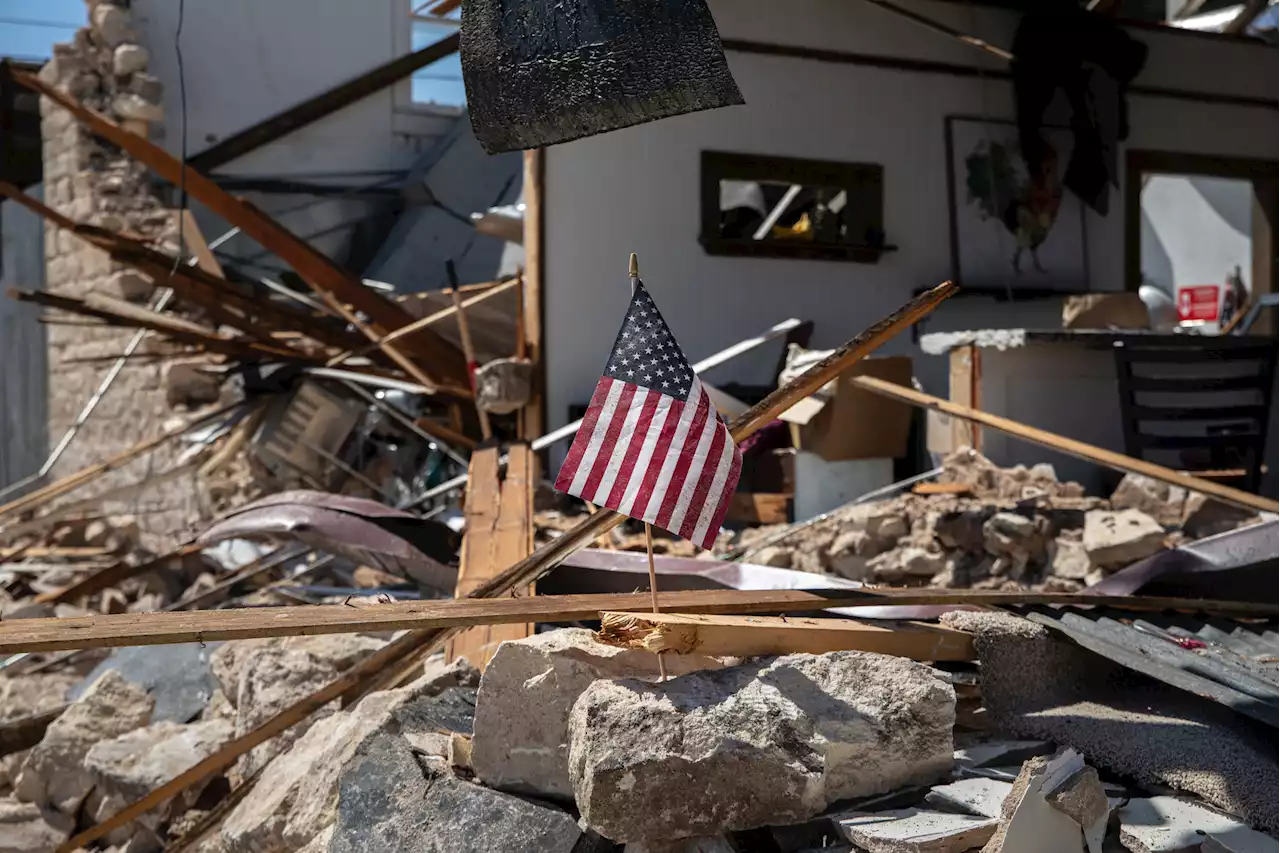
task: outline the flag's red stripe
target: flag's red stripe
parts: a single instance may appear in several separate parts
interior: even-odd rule
[[[631,516],[642,517],[652,497],[655,486],[671,450],[670,446],[683,414],[686,403],[677,399],[673,399],[667,413],[666,419],[647,468],[640,488],[633,502]]]
[[[631,403],[638,386],[623,381],[622,389],[610,421],[607,427],[592,467],[580,496],[589,501],[596,502],[593,498],[608,467],[615,448],[631,407]]]
[[[623,460],[609,495],[603,505],[611,509],[619,509],[634,471],[637,459],[640,454],[647,437],[649,428],[657,408],[661,395],[653,391],[646,391],[640,414],[628,444]]]
[[[680,534],[683,538],[691,539],[698,525],[709,491],[723,455],[727,438],[727,432],[723,425],[717,422],[713,427],[713,434],[711,445],[702,468],[697,474],[696,486],[680,528]]]
[[[716,537],[725,517],[732,496],[740,478],[742,463],[741,454],[735,447],[730,469],[725,482],[725,486],[714,514],[711,519],[704,542],[699,544],[704,548],[710,549],[714,544]]]
[[[578,430],[565,460],[561,467],[554,486],[556,490],[567,492],[571,487],[587,447],[593,434],[601,411],[608,397],[613,380],[605,375],[597,384],[581,426]]]
[[[700,393],[693,421],[681,447],[671,449],[668,454],[675,453],[679,455],[665,494],[660,511],[654,523],[663,529],[667,529],[689,472],[707,420],[710,409],[709,397],[704,393]]]

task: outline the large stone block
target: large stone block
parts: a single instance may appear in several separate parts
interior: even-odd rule
[[[574,703],[593,681],[604,678],[657,678],[657,658],[649,652],[616,648],[597,642],[590,630],[566,629],[539,634],[526,639],[502,643],[484,671],[477,700],[472,761],[477,778],[494,788],[566,799],[574,796],[568,772],[568,719]],[[665,662],[670,675],[723,667],[719,660],[699,655],[668,655]]]
[[[594,682],[575,703],[570,720],[570,772],[578,806],[587,824],[616,841],[662,841],[807,820],[837,801],[940,780],[952,767],[955,696],[953,687],[927,666],[900,658],[857,652],[838,652],[821,655],[790,655],[717,671],[696,673],[655,685],[634,679]]]

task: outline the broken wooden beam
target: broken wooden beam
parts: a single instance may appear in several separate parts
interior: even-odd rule
[[[227,137],[209,148],[190,158],[191,165],[200,171],[209,172],[390,86],[420,69],[456,52],[460,37],[456,32],[432,44],[372,69]]]
[[[384,334],[412,322],[413,318],[402,306],[384,298],[323,254],[254,206],[234,197],[201,172],[179,161],[159,146],[123,128],[117,123],[29,73],[15,71],[13,79],[68,111],[94,134],[117,146],[173,184],[182,185],[191,196],[289,265],[333,307],[349,321],[354,317],[351,309],[365,314],[373,324],[370,331]],[[424,358],[444,381],[439,384],[464,389],[468,386],[465,360],[457,349],[429,330],[423,330],[406,349]]]
[[[648,592],[642,593],[485,598],[472,598],[383,603],[369,607],[330,605],[134,613],[57,618],[12,620],[0,624],[0,654],[358,632],[377,632],[413,629],[432,631],[488,625],[595,620],[604,611],[650,611],[652,603]],[[802,612],[838,608],[926,605],[1012,606],[1017,605],[1089,605],[1139,610],[1183,610],[1228,615],[1275,617],[1278,611],[1276,603],[1131,596],[1103,596],[1077,593],[1000,592],[949,590],[707,590],[659,593],[659,606],[662,611],[725,614]]]
[[[533,551],[533,488],[537,480],[537,458],[524,443],[511,446],[504,479],[500,479],[498,447],[486,447],[472,454],[465,510],[467,524],[461,552],[455,597],[461,599],[505,568],[528,556]],[[446,645],[446,659],[451,660],[462,657],[482,671],[501,642],[525,638],[533,634],[533,622],[479,626],[456,634]],[[534,594],[531,586],[515,592],[524,597]]]
[[[605,644],[660,653],[747,657],[799,653],[820,654],[833,651],[854,650],[899,656],[924,661],[965,661],[973,659],[972,637],[967,632],[915,622],[895,622],[877,623],[835,618],[706,615],[702,614],[601,612],[602,627],[596,638]]]
[[[1163,466],[1023,424],[1008,418],[981,411],[868,376],[860,376],[850,380],[868,391],[924,408],[978,423],[1009,434],[1017,438],[1104,466],[1149,477],[1168,484],[1209,496],[1228,504],[1256,511],[1275,513],[1280,512],[1280,502],[1170,469]]]
[[[177,342],[243,361],[260,361],[268,359],[282,359],[318,363],[319,359],[300,351],[247,340],[227,337],[199,325],[96,294],[91,294],[83,299],[47,292],[10,289],[7,295],[12,299],[102,320],[111,325],[148,330]]]

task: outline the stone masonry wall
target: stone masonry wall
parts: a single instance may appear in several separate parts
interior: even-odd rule
[[[171,253],[175,249],[176,215],[154,195],[146,169],[120,151],[88,134],[68,112],[44,98],[41,105],[46,203],[79,222],[140,234]],[[41,71],[42,78],[136,132],[147,133],[147,123],[162,120],[160,81],[146,73],[148,51],[136,42],[128,8],[101,0],[88,0],[89,24],[78,31],[72,43],[55,45],[52,58]],[[56,478],[103,460],[163,431],[177,413],[166,403],[163,361],[131,359],[50,475]],[[48,330],[49,364],[49,436],[51,448],[57,444],[131,338],[134,330],[76,325],[51,325]],[[79,297],[97,293],[149,305],[156,289],[151,281],[65,231],[46,224],[45,245],[48,291]],[[170,548],[200,514],[192,475],[185,475],[123,500],[104,504],[107,512],[135,514],[146,546],[155,550]],[[73,501],[168,471],[183,446],[173,443],[72,494]],[[137,351],[143,355],[165,345],[150,338]]]

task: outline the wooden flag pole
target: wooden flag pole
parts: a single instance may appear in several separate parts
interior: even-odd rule
[[[656,573],[654,563],[652,528],[650,523],[646,521],[644,525],[651,599],[653,613],[659,614]],[[638,262],[637,253],[631,253],[629,259],[629,276],[632,297],[639,283]],[[665,681],[667,677],[665,663],[661,653],[657,653],[660,680]]]

